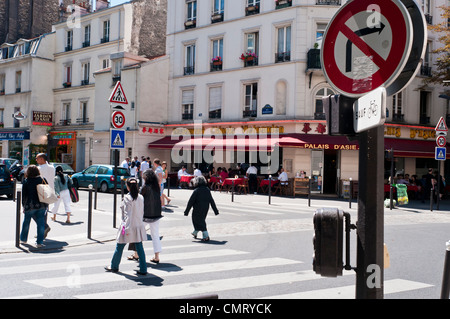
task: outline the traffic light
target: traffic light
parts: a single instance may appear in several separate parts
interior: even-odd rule
[[[353,120],[354,114],[353,104],[357,99],[353,98],[340,94],[338,95],[331,95],[327,97],[322,98],[323,106],[327,122],[328,129],[329,135],[338,135],[353,136],[356,134],[354,128]]]
[[[323,208],[316,210],[313,219],[315,232],[313,239],[314,252],[313,259],[313,270],[318,274],[324,277],[333,277],[342,276],[343,268],[344,268],[343,259],[344,211],[335,208]]]

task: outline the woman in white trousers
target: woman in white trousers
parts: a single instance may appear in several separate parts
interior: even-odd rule
[[[71,207],[71,200],[70,193],[68,188],[71,181],[70,177],[66,174],[64,174],[61,166],[57,166],[55,172],[56,175],[54,179],[55,191],[58,198],[57,203],[56,201],[51,210],[53,214],[52,220],[56,222],[56,215],[59,209],[61,202],[63,202],[65,211],[67,216],[66,223],[70,223]]]

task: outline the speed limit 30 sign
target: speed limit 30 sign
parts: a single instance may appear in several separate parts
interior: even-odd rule
[[[113,128],[120,129],[124,127],[125,123],[125,116],[122,112],[118,111],[116,111],[112,113],[112,117],[111,121]]]

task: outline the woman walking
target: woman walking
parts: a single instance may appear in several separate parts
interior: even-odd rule
[[[147,267],[145,259],[145,253],[142,242],[146,240],[147,237],[143,221],[144,209],[144,198],[139,193],[138,180],[135,178],[129,178],[126,183],[129,193],[124,198],[121,204],[122,214],[122,222],[118,231],[116,248],[110,266],[106,266],[105,270],[109,272],[118,272],[123,250],[127,243],[135,243],[136,250],[139,257],[139,270],[136,274],[143,275],[147,275]]]
[[[184,213],[185,216],[188,216],[190,210],[193,206],[192,221],[195,230],[191,233],[195,239],[197,235],[201,230],[203,236],[202,241],[206,242],[210,240],[206,224],[206,217],[208,213],[210,204],[216,216],[219,212],[215,204],[215,202],[207,185],[206,179],[203,176],[194,178],[194,185],[196,188],[189,199],[188,204]]]
[[[71,203],[71,199],[70,195],[69,188],[72,182],[71,178],[66,174],[64,174],[61,166],[57,166],[55,171],[56,175],[54,178],[55,192],[58,198],[57,202],[54,205],[51,211],[53,214],[52,220],[56,222],[56,215],[59,209],[62,200],[65,210],[67,216],[66,223],[70,225],[71,206],[70,208]]]
[[[20,236],[20,240],[22,244],[26,244],[28,237],[30,223],[32,218],[36,221],[37,227],[37,236],[36,247],[39,248],[43,246],[44,235],[46,222],[45,223],[46,217],[47,204],[39,202],[39,199],[37,189],[37,185],[47,183],[47,181],[40,176],[40,172],[37,166],[31,164],[27,169],[25,175],[25,179],[22,185],[22,204],[24,208],[24,219]]]

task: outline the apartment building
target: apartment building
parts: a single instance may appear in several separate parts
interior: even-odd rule
[[[342,180],[358,178],[358,143],[343,137],[328,137],[321,98],[335,93],[324,77],[320,63],[321,42],[328,23],[341,5],[341,1],[303,0],[242,0],[238,1],[216,0],[188,0],[182,3],[174,2],[168,3],[167,52],[170,56],[168,122],[166,126],[167,139],[148,145],[152,149],[170,148],[171,142],[174,146],[179,140],[172,140],[169,135],[173,132],[176,136],[201,134],[207,129],[214,134],[223,138],[236,132],[269,133],[279,133],[279,164],[284,167],[291,178],[301,170],[314,179],[314,191],[339,194]],[[424,86],[422,80],[433,65],[433,56],[427,54],[421,71],[408,87],[388,100],[388,119],[385,127],[387,144],[398,148],[397,170],[403,170],[411,174],[421,174],[428,166],[437,167],[434,158],[434,141],[430,138],[435,124],[441,115],[445,115],[445,102],[438,97],[442,86]],[[439,22],[437,7],[444,1],[424,2],[423,6],[428,23]],[[239,163],[235,148],[221,158],[214,157],[215,166],[233,167]],[[185,153],[182,163],[171,162],[173,169],[185,163],[200,165],[202,161],[192,151]],[[410,143],[420,146],[424,160],[416,158]],[[428,50],[438,45],[437,36],[430,33]],[[194,125],[201,120],[202,131],[196,130]],[[247,147],[244,159],[247,164],[250,160]],[[208,141],[206,137],[201,147],[205,148]],[[400,130],[400,136],[390,136]],[[166,158],[170,158],[170,151],[166,150]],[[413,138],[412,130],[417,133]],[[292,144],[292,138],[298,140]]]

